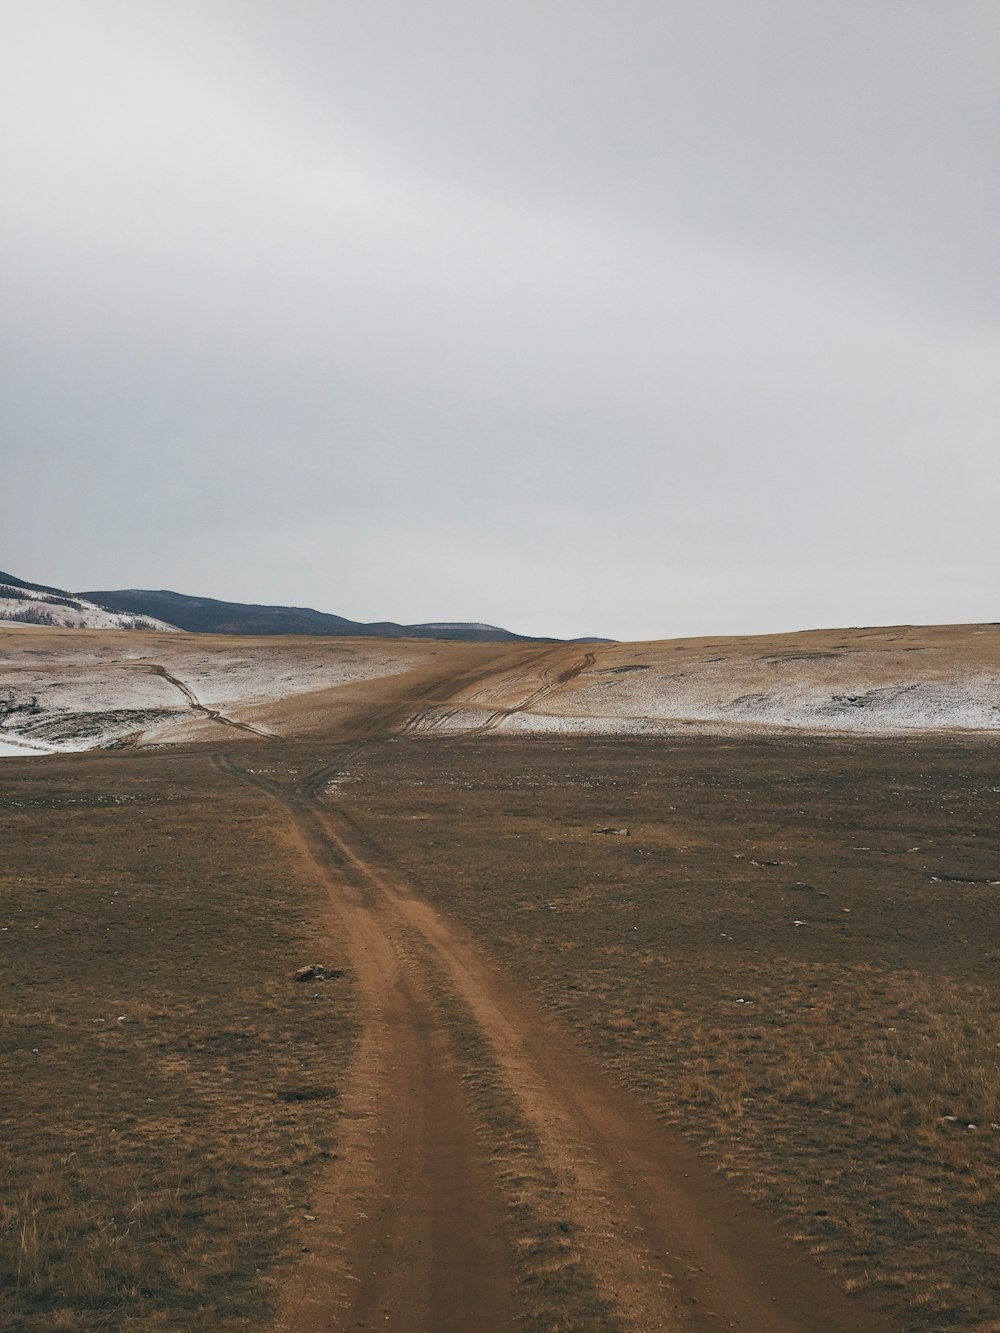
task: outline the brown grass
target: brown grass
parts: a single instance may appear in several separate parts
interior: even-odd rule
[[[494,955],[593,1047],[618,1078],[698,1142],[720,1169],[771,1211],[849,1287],[860,1288],[912,1329],[983,1327],[1000,1312],[997,1271],[1000,1087],[998,1068],[997,918],[1000,859],[995,816],[999,753],[994,746],[915,742],[502,742],[384,745],[356,761],[337,795],[426,895],[470,924]],[[607,826],[630,828],[627,839],[593,832]]]
[[[337,799],[430,900],[452,912],[638,1096],[700,1144],[709,1158],[842,1278],[914,1330],[997,1327],[998,1106],[998,750],[983,743],[798,741],[478,741],[359,745],[337,786]],[[289,840],[280,810],[212,770],[205,754],[117,754],[6,763],[0,793],[0,1173],[0,1327],[7,1329],[266,1327],[317,1172],[336,1150],[337,1088],[354,1038],[350,976],[313,987],[289,983],[300,962],[346,965],[323,941],[324,895]],[[577,1258],[555,1185],[474,1024],[445,986],[438,997],[507,1206],[528,1327],[601,1327],[608,1318]],[[329,754],[319,746],[262,746],[246,762],[281,779],[314,770]],[[602,827],[629,828],[628,838],[596,834]]]
[[[5,765],[0,800],[4,850],[0,882],[2,1155],[0,1164],[0,1326],[6,1329],[170,1328],[258,1328],[267,1320],[274,1280],[295,1243],[293,1222],[308,1206],[310,1179],[335,1148],[336,1086],[354,1035],[350,978],[315,986],[294,986],[289,973],[304,960],[343,966],[320,942],[323,894],[305,875],[280,826],[245,790],[214,775],[204,759],[113,756]]]

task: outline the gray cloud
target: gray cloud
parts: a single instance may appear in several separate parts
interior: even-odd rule
[[[78,586],[159,585],[222,596],[302,602],[361,618],[486,618],[527,631],[645,637],[842,623],[995,619],[1000,404],[995,311],[995,7],[978,3],[512,3],[491,14],[464,4],[91,3],[39,3],[9,12],[3,49],[3,267],[7,566],[29,577]]]

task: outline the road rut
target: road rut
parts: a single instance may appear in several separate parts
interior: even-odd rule
[[[180,692],[191,710],[222,725],[245,732],[251,735],[267,739],[274,739],[272,733],[264,731],[229,717],[217,710],[212,709],[201,703],[194,691],[186,684],[160,664],[150,664],[146,668],[150,673],[158,676],[165,680]]]
[[[217,766],[286,805],[302,845],[328,883],[331,927],[345,937],[361,990],[364,1032],[344,1099],[341,1159],[328,1174],[305,1258],[289,1286],[279,1325],[284,1331],[390,1326],[408,1332],[511,1329],[516,1323],[515,1284],[496,1181],[483,1157],[447,1036],[432,1004],[420,955],[428,957],[470,1012],[557,1179],[578,1251],[623,1331],[736,1329],[749,1333],[887,1333],[892,1326],[850,1299],[763,1216],[731,1192],[690,1148],[616,1086],[513,982],[488,961],[468,931],[431,909],[343,811],[323,799],[329,783],[360,745],[399,728],[422,707],[437,705],[472,682],[466,678],[433,681],[418,695],[359,711],[328,763],[286,786],[217,754]]]

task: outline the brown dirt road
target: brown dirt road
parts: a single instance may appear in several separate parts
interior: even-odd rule
[[[533,1002],[489,962],[468,932],[430,909],[332,801],[327,786],[359,745],[397,732],[422,708],[441,704],[499,672],[496,660],[455,673],[429,673],[417,687],[403,681],[398,697],[365,704],[338,722],[328,762],[291,784],[254,771],[225,753],[215,753],[215,765],[287,807],[301,843],[329,888],[330,928],[346,941],[358,983],[364,1032],[341,1104],[344,1119],[339,1160],[330,1168],[307,1227],[302,1261],[287,1287],[278,1326],[285,1331],[394,1327],[407,1333],[484,1333],[516,1327],[523,1297],[515,1272],[516,1239],[505,1234],[505,1205],[498,1182],[507,1164],[484,1151],[453,1044],[434,999],[435,975],[465,1007],[536,1139],[556,1187],[574,1251],[612,1315],[602,1323],[536,1324],[532,1327],[670,1330],[737,1329],[749,1333],[863,1333],[892,1327],[848,1297],[765,1218],[723,1185],[702,1159],[615,1086]],[[506,670],[543,658],[550,679],[573,671],[581,651],[534,648],[504,655]]]
[[[246,723],[231,718],[217,710],[212,709],[201,703],[197,696],[190,687],[160,664],[151,664],[142,668],[149,673],[158,676],[178,690],[191,710],[218,724],[236,729],[263,738],[270,738],[272,733],[261,730]]]

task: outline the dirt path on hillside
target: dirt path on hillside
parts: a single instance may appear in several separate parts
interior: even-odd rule
[[[210,708],[200,702],[197,696],[190,687],[160,664],[150,664],[143,669],[165,680],[179,691],[192,711],[220,724],[232,728],[266,739],[274,739],[273,733],[261,730],[250,725],[233,719],[218,711]]]
[[[588,650],[577,660],[572,661],[558,670],[544,668],[541,672],[540,684],[523,699],[516,704],[499,708],[493,711],[480,726],[475,728],[472,734],[479,735],[494,729],[499,723],[518,713],[528,711],[544,699],[577,677],[595,663],[595,654]],[[555,655],[557,663],[565,659],[565,649]]]
[[[764,1218],[725,1187],[692,1150],[628,1097],[513,982],[487,961],[470,934],[426,905],[342,811],[322,799],[332,778],[364,741],[392,733],[422,708],[437,706],[492,674],[480,667],[460,675],[430,679],[414,694],[368,707],[338,729],[344,740],[328,763],[288,787],[217,754],[216,766],[286,805],[302,845],[329,886],[331,924],[346,940],[361,994],[363,1037],[342,1102],[341,1160],[330,1170],[314,1203],[307,1252],[288,1286],[279,1326],[283,1330],[394,1328],[405,1333],[487,1332],[515,1327],[514,1278],[496,1180],[507,1163],[485,1163],[446,1031],[432,1000],[422,958],[429,958],[469,1009],[505,1082],[529,1123],[558,1186],[574,1246],[623,1330],[651,1331],[739,1329],[746,1333],[888,1333],[890,1325],[851,1301]]]

